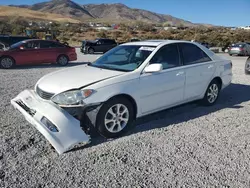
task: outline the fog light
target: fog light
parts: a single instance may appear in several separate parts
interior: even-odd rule
[[[41,121],[50,131],[55,132],[59,132],[56,126],[49,120],[45,117],[43,116],[41,120]]]

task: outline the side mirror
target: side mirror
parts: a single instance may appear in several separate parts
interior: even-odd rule
[[[163,70],[163,68],[162,64],[152,64],[148,65],[144,70],[144,73],[152,73],[159,72]]]

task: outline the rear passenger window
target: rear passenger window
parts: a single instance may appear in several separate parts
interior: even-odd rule
[[[165,69],[176,67],[180,65],[180,58],[177,45],[175,44],[169,44],[165,46],[164,46],[160,49],[156,53],[152,59],[151,58],[150,64],[155,64],[157,63],[162,64],[164,70]]]
[[[182,52],[183,57],[183,61],[184,65],[188,65],[193,64],[206,62],[211,61],[210,57],[207,57],[209,56],[205,54],[205,52],[195,45],[194,44],[186,43],[183,43],[179,44],[179,45]]]

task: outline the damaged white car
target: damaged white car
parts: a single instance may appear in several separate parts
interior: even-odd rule
[[[46,75],[39,80],[36,84],[34,90],[26,90],[22,92],[15,98],[11,100],[12,105],[22,113],[28,121],[36,127],[41,132],[57,151],[60,154],[68,150],[76,144],[81,143],[87,143],[91,140],[88,131],[92,127],[105,137],[110,138],[117,137],[121,135],[133,126],[133,122],[139,117],[195,100],[200,100],[206,105],[211,105],[215,103],[218,98],[220,91],[230,84],[232,79],[232,62],[218,56],[203,46],[197,43],[185,41],[159,40],[152,40],[148,41],[126,43],[116,47],[106,53],[94,62],[86,65],[82,65],[64,69]]]

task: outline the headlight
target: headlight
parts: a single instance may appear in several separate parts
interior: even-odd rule
[[[92,95],[95,91],[91,89],[88,89],[84,90],[76,90],[68,91],[55,95],[51,100],[55,103],[59,104],[60,105],[75,105],[80,106],[84,104],[83,100],[87,98]]]

